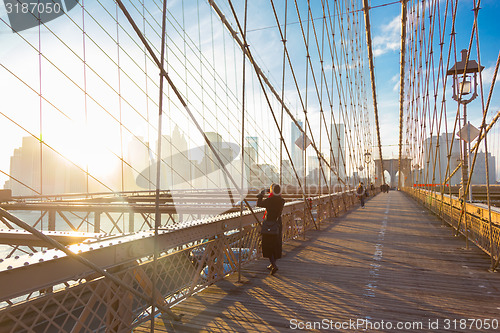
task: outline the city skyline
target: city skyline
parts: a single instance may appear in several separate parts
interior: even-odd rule
[[[15,149],[11,157],[10,170],[12,177],[3,184],[4,189],[11,189],[14,196],[29,196],[39,194],[52,194],[98,192],[108,189],[121,190],[138,190],[143,189],[154,190],[156,182],[155,162],[154,151],[157,147],[156,141],[153,145],[141,137],[136,137],[127,144],[127,160],[114,165],[110,170],[111,178],[95,178],[90,175],[84,166],[80,166],[49,149],[34,137],[23,137],[22,145]],[[210,174],[219,169],[217,160],[208,150],[192,149],[179,127],[175,126],[171,134],[162,135],[162,175],[168,175],[167,188],[174,188],[176,184],[187,184],[189,180],[197,178],[202,174]],[[270,182],[279,182],[279,164],[258,163],[259,137],[249,135],[245,140],[245,175],[247,184],[261,187]],[[323,175],[319,171],[319,163],[316,155],[308,155],[307,170],[306,174],[309,180],[316,182],[320,179],[324,183]],[[289,160],[285,158],[282,161],[282,180],[293,185],[295,177]],[[206,132],[208,139],[213,143],[223,143],[222,135],[214,132]],[[304,153],[295,143],[296,139],[292,134],[289,141],[294,142],[292,150],[301,161]],[[206,171],[199,171],[202,160],[207,161],[214,167],[206,166]],[[295,165],[300,178],[303,178],[303,164]],[[220,183],[221,173],[214,182],[214,178],[207,182],[214,185]],[[195,180],[193,186],[205,187],[207,186]],[[328,177],[327,167],[323,162],[322,166],[324,174]],[[234,161],[232,168],[236,171],[239,160]],[[332,182],[337,183],[337,176],[333,175]],[[194,161],[201,163],[197,166],[192,165]],[[135,168],[123,166],[133,164]]]

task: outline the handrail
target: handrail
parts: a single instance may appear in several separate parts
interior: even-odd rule
[[[97,330],[105,328],[113,318],[117,318],[118,331],[129,331],[135,326],[149,319],[150,304],[133,294],[140,293],[150,297],[153,285],[150,278],[153,267],[152,255],[153,247],[153,231],[142,231],[126,235],[109,236],[79,244],[67,246],[66,249],[80,256],[114,277],[116,282],[71,258],[59,249],[47,250],[16,258],[9,258],[0,263],[0,300],[4,302],[0,312],[0,327],[8,329],[19,327],[51,327],[60,318],[66,318],[66,331],[77,331],[83,327]],[[244,212],[242,216],[237,212],[211,218],[170,225],[160,229],[159,236],[160,256],[157,260],[160,281],[156,286],[159,308],[168,309],[179,302],[238,269],[239,255],[243,265],[259,257],[260,251],[259,226],[249,212]],[[316,223],[320,225],[330,218],[348,210],[358,203],[351,191],[315,197],[308,201]],[[288,241],[305,235],[307,230],[313,229],[314,224],[303,201],[286,203],[283,212],[283,240]],[[135,292],[118,286],[116,278],[130,286]],[[41,308],[46,309],[43,316],[34,316]],[[255,209],[260,219],[264,209]]]
[[[466,238],[467,246],[469,241],[474,244],[495,260],[499,257],[500,241],[500,209],[495,207],[491,207],[491,231],[488,217],[489,211],[487,206],[479,203],[474,203],[464,202],[456,196],[438,193],[419,188],[403,188],[403,190],[460,233]],[[465,222],[460,223],[460,219],[462,215]],[[461,214],[462,206],[464,206],[464,214]],[[489,267],[493,270],[497,267]],[[492,236],[490,241],[490,232]]]

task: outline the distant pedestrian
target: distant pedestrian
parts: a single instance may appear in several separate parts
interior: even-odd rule
[[[359,182],[359,184],[356,190],[356,194],[360,201],[362,207],[364,208],[365,189],[362,182]]]
[[[270,274],[273,275],[279,270],[276,264],[276,260],[281,258],[282,246],[282,223],[281,216],[285,201],[281,196],[281,187],[277,184],[271,184],[269,197],[264,199],[266,191],[264,190],[257,195],[257,206],[260,207],[266,208],[261,231],[262,235],[262,253],[264,257],[269,258],[270,264],[267,268],[270,270]]]

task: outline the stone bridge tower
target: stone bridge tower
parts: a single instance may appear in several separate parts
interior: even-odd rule
[[[397,172],[398,174],[399,159],[384,159],[382,167],[380,160],[375,160],[375,174],[377,178],[375,184],[376,186],[380,186],[382,184],[381,171],[387,171],[390,176],[390,182],[386,181],[391,187],[398,187]],[[411,168],[411,159],[402,159],[401,163],[402,183],[401,181],[402,186],[410,186],[411,180],[410,174]]]

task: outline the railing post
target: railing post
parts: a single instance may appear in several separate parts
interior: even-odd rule
[[[129,212],[129,232],[134,232],[135,230],[134,219],[135,215],[134,212]]]
[[[307,208],[307,199],[304,204],[304,208],[302,214],[302,228],[303,238],[305,241],[306,237],[306,232],[307,222],[306,220],[307,216],[306,212]]]
[[[100,227],[101,223],[100,222],[101,212],[97,211],[95,211],[94,214],[94,232],[96,233],[100,233]]]
[[[49,210],[48,213],[48,230],[51,231],[55,231],[56,229],[56,211],[54,210]]]

